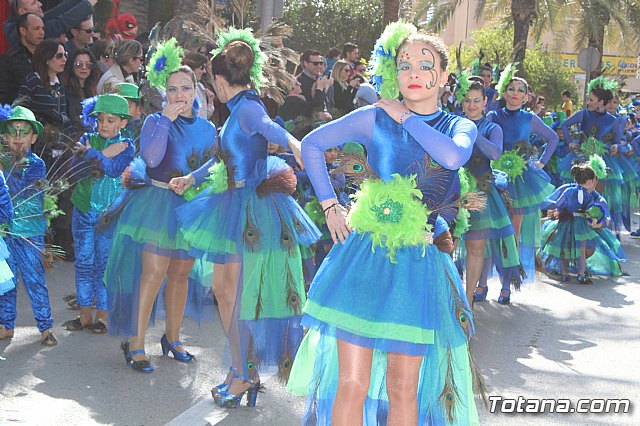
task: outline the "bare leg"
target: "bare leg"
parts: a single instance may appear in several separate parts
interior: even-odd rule
[[[144,349],[146,332],[154,302],[157,296],[163,280],[166,274],[171,258],[147,252],[143,252],[142,257],[142,274],[140,280],[140,296],[138,318],[138,329],[137,336],[130,338],[130,350],[135,350]],[[146,356],[142,354],[132,356],[134,360],[146,360]]]
[[[359,425],[363,424],[363,407],[368,391],[371,372],[373,350],[348,343],[338,339],[337,344],[339,368],[338,387],[332,410],[332,426],[346,426]]]
[[[515,214],[511,216],[512,223],[514,228],[514,235],[517,246],[519,247],[519,240],[522,223],[523,219],[523,215],[515,215]]]
[[[232,315],[235,302],[239,276],[240,274],[240,263],[236,262],[235,263],[215,264],[214,269],[214,274],[212,286],[215,297],[218,302],[218,306],[223,326],[228,335]]]
[[[579,276],[580,275],[584,275],[586,271],[586,241],[581,241],[580,243],[581,247],[580,258],[578,259],[578,263],[577,267]]]
[[[170,260],[167,272],[167,282],[165,294],[166,309],[167,313],[166,322],[166,335],[169,343],[180,340],[180,330],[184,315],[188,290],[188,276],[194,264],[194,259],[174,259]],[[174,347],[179,351],[184,352],[184,348],[180,345]]]
[[[83,327],[87,327],[93,323],[92,316],[92,307],[90,306],[81,306],[80,309],[80,321]]]
[[[465,262],[466,266],[466,293],[470,307],[472,303],[474,291],[482,273],[484,264],[484,251],[486,243],[486,240],[465,240],[466,252],[466,258]]]
[[[423,358],[420,356],[411,356],[402,354],[388,353],[387,378],[386,382],[389,401],[389,412],[387,422],[388,425],[399,426],[410,426],[417,425],[418,421],[418,409],[417,392],[419,381],[419,373]]]

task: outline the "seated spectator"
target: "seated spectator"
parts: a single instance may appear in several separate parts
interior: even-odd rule
[[[358,87],[361,82],[357,79],[350,79],[349,74],[351,73],[349,62],[341,60],[335,64],[331,73],[331,77],[333,80],[333,84],[330,88],[327,98],[327,108],[331,113],[333,118],[337,118],[348,113],[354,109],[353,101]]]
[[[38,15],[31,13],[25,13],[16,20],[16,24],[20,35],[20,42],[6,53],[0,57],[0,96],[0,104],[10,104],[14,101],[18,94],[18,90],[24,81],[25,77],[33,71],[32,60],[32,56],[38,45],[44,40],[44,22]]]
[[[117,85],[122,82],[136,83],[133,74],[138,72],[143,62],[143,53],[141,44],[135,40],[124,40],[117,45],[114,50],[114,57],[115,63],[101,78],[97,87],[98,94],[112,93]]]
[[[94,25],[93,18],[90,14],[76,27],[71,29],[67,34],[68,41],[65,45],[67,53],[71,56],[76,50],[90,47],[93,42]]]
[[[82,107],[81,102],[85,99],[97,95],[97,84],[101,76],[99,69],[96,64],[95,58],[89,49],[84,48],[77,50],[69,56],[61,80],[65,90],[68,112],[70,119],[74,126],[74,132],[79,136],[89,129],[83,129],[81,122]]]
[[[42,3],[36,0],[9,0],[11,12],[11,16],[6,20],[3,27],[6,38],[11,46],[17,46],[19,42],[19,35],[17,31],[17,18],[21,15],[27,13],[34,13],[43,19],[44,25],[44,38],[56,38],[64,34],[68,31],[78,26],[80,22],[93,13],[93,7],[99,0],[66,0],[44,13],[42,9]]]
[[[102,74],[106,73],[114,64],[113,55],[114,46],[113,42],[104,40],[96,40],[91,46],[91,50],[93,54],[97,61],[96,63],[101,73]]]

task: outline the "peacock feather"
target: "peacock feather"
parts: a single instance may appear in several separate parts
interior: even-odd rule
[[[451,425],[454,423],[456,407],[459,397],[459,393],[454,379],[451,349],[447,348],[447,369],[444,382],[444,386],[439,398],[439,400],[443,407],[448,421]]]
[[[251,215],[247,207],[246,213],[246,217],[245,228],[243,232],[243,241],[247,251],[252,252],[256,251],[259,247],[260,239],[260,231],[252,220]]]
[[[606,145],[601,141],[594,137],[589,137],[581,143],[580,150],[583,155],[588,157],[592,155],[597,155],[602,157],[607,151]]]
[[[331,171],[332,174],[337,174],[341,173],[350,178],[354,182],[359,185],[366,179],[377,179],[378,177],[369,164],[365,155],[361,153],[353,152],[346,153],[342,152],[338,157],[338,167]]]

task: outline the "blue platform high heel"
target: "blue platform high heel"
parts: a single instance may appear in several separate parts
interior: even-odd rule
[[[498,303],[503,305],[507,305],[510,304],[510,289],[503,289],[498,299]],[[506,295],[502,294],[505,293],[506,293]]]
[[[260,381],[247,380],[242,376],[236,375],[234,374],[232,379],[227,389],[228,390],[218,392],[214,397],[214,402],[219,406],[225,408],[235,408],[239,406],[244,395],[247,394],[247,407],[255,407],[257,400],[257,395],[261,388]],[[249,387],[243,391],[237,394],[233,394],[229,393],[229,389],[230,389],[234,380],[241,380],[245,383],[249,383]]]
[[[149,360],[133,360],[132,356],[140,354],[145,354],[145,350],[139,350],[129,351],[129,342],[121,342],[121,348],[123,351],[126,363],[133,369],[140,372],[147,373],[152,373],[154,369]]]
[[[476,291],[473,296],[473,301],[476,302],[484,301],[486,298],[488,291],[488,286],[482,286],[478,285],[476,289]],[[480,292],[477,292],[478,289],[480,289]]]
[[[194,359],[196,357],[188,352],[182,352],[174,348],[183,344],[179,341],[169,343],[165,333],[162,337],[160,342],[161,344],[163,356],[167,356],[170,351],[172,353],[175,360],[187,363]]]
[[[229,372],[224,382],[216,386],[211,389],[211,394],[214,399],[218,393],[219,394],[227,391],[231,382],[231,381],[235,375],[235,371],[237,371],[238,370],[234,367],[230,367]]]

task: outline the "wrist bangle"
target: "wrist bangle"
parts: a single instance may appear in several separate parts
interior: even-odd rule
[[[405,116],[409,115],[413,115],[414,114],[410,111],[405,111],[400,115],[399,122],[402,126],[404,121]]]
[[[323,213],[324,213],[326,217],[327,211],[329,211],[333,207],[335,212],[335,206],[340,205],[338,204],[340,203],[336,202],[327,207],[323,209]]]

